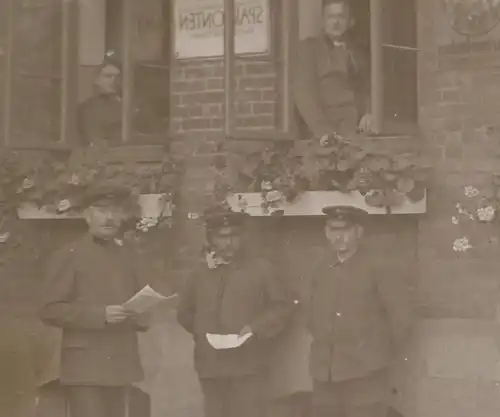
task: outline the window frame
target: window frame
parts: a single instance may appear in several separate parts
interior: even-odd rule
[[[273,27],[276,17],[273,13],[271,20],[271,44],[277,53],[271,55],[282,64],[283,71],[280,88],[280,103],[283,113],[281,126],[276,129],[262,129],[258,130],[240,129],[235,126],[236,122],[234,105],[235,99],[235,68],[237,56],[235,49],[235,0],[224,0],[224,68],[225,120],[224,133],[227,139],[263,141],[288,141],[293,140],[295,134],[294,121],[294,101],[292,89],[292,82],[293,70],[292,61],[298,39],[298,5],[297,0],[280,0],[281,20],[280,31],[276,31]]]
[[[46,150],[69,149],[75,146],[76,142],[77,128],[78,91],[80,66],[79,47],[79,0],[60,0],[60,6],[62,11],[61,52],[61,75],[57,77],[61,83],[61,90],[59,98],[61,105],[59,116],[60,132],[58,138],[54,138],[54,142],[46,143],[37,142],[26,144],[18,144],[12,143],[12,105],[13,99],[12,85],[14,66],[14,28],[16,16],[15,2],[19,0],[8,0],[7,7],[7,28],[5,62],[5,87],[3,99],[3,131],[4,139],[1,145],[19,149],[37,149]],[[122,65],[123,87],[122,114],[122,144],[133,146],[141,144],[130,143],[133,136],[131,116],[134,111],[133,92],[135,62],[133,58],[133,47],[132,43],[133,35],[134,11],[140,2],[136,0],[121,0],[123,6],[121,19],[123,27],[121,32],[123,59]],[[167,143],[159,145],[145,144],[144,147],[165,147]],[[171,74],[168,81],[171,85]]]
[[[15,5],[16,0],[8,0],[7,7],[7,29],[5,71],[5,87],[3,100],[4,132],[3,146],[20,149],[39,149],[46,150],[66,148],[70,147],[75,137],[76,129],[76,117],[77,83],[79,59],[78,48],[78,0],[61,1],[61,41],[61,75],[54,77],[60,80],[61,84],[60,102],[61,106],[59,114],[60,132],[59,137],[54,143],[33,143],[20,145],[12,143],[12,111],[14,58],[16,51],[14,51],[14,23],[16,18]]]
[[[412,136],[418,132],[418,113],[415,122],[411,124],[411,132],[390,132],[386,131],[385,101],[384,69],[384,49],[394,49],[416,54],[420,51],[418,47],[411,47],[407,45],[401,45],[393,43],[386,43],[385,38],[384,3],[387,0],[369,0],[370,19],[369,17],[370,32],[370,106],[372,121],[372,128],[374,132],[369,136],[376,137],[407,137]],[[418,100],[418,96],[415,96],[415,100]]]

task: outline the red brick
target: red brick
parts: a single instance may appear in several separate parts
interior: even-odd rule
[[[225,71],[224,67],[215,67],[214,69],[213,67],[212,73],[211,75],[215,77],[224,77],[225,73]],[[243,75],[243,67],[241,66],[235,66],[234,70],[233,72],[235,76],[239,76]]]
[[[273,101],[273,102],[277,101],[278,97],[278,95],[277,91],[264,90],[266,91],[262,91],[262,100],[265,101]]]
[[[203,116],[203,108],[201,105],[198,105],[194,106],[190,106],[188,109],[189,117],[199,117]]]
[[[258,101],[262,100],[262,92],[257,90],[237,90],[235,96],[236,100],[245,102],[246,101],[250,102],[253,101]]]
[[[224,88],[224,80],[221,78],[210,78],[206,80],[206,86],[208,90],[219,90]]]
[[[188,79],[198,78],[202,78],[211,76],[213,71],[211,67],[203,67],[199,66],[201,67],[187,68],[184,71],[185,77]]]
[[[459,102],[463,100],[463,95],[460,89],[455,89],[453,90],[444,90],[440,92],[441,100],[444,102]]]
[[[251,62],[246,64],[245,63],[244,70],[245,74],[252,75],[258,75],[273,74],[274,72],[274,68],[272,63],[266,62]]]
[[[184,120],[182,123],[182,128],[185,130],[192,130],[209,129],[211,126],[211,119],[207,118],[191,118]]]
[[[266,77],[243,77],[238,80],[238,89],[259,89],[272,88],[276,88],[276,78],[273,76]]]
[[[203,115],[206,116],[215,116],[222,115],[223,113],[222,109],[222,105],[218,103],[211,103],[209,104],[205,104],[203,107]]]
[[[187,94],[182,97],[182,103],[191,105],[201,103],[219,103],[223,102],[225,97],[224,92],[209,91],[211,92],[201,92],[197,93]]]
[[[270,114],[274,113],[275,109],[275,104],[273,103],[259,102],[261,103],[254,103],[251,105],[252,109],[252,113],[257,115],[258,114]]]
[[[223,129],[224,127],[225,122],[224,118],[215,118],[211,120],[211,127],[215,129]]]
[[[180,93],[191,92],[202,91],[206,89],[206,85],[205,80],[201,79],[194,79],[196,80],[182,81],[174,81],[172,84],[172,93]]]

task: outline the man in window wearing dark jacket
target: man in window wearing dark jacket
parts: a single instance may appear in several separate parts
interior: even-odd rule
[[[266,407],[265,388],[266,360],[269,353],[268,342],[284,328],[293,306],[278,283],[271,266],[262,259],[249,255],[244,246],[242,229],[246,214],[230,212],[223,209],[217,209],[206,213],[207,240],[209,244],[207,255],[207,265],[203,265],[192,277],[181,294],[177,321],[193,336],[195,344],[194,362],[205,400],[205,417],[262,417]],[[222,350],[215,349],[208,341],[207,334],[227,335],[232,334],[251,335],[241,346]]]
[[[80,239],[58,251],[50,262],[41,317],[46,324],[63,328],[60,364],[60,384],[65,387],[71,417],[125,417],[126,390],[129,385],[144,378],[139,356],[137,331],[145,331],[147,327],[143,317],[139,317],[125,310],[121,305],[141,288],[131,260],[116,237],[126,216],[125,208],[131,200],[130,191],[124,188],[104,185],[91,190],[81,199],[80,206],[85,208],[85,216],[90,232]]]
[[[371,130],[370,101],[370,74],[369,55],[354,37],[351,30],[355,23],[352,8],[348,0],[322,0],[322,21],[323,29],[321,34],[301,41],[297,53],[294,74],[294,94],[296,107],[302,121],[307,126],[308,133],[319,140],[334,132],[344,135],[355,133],[357,129],[367,132]]]
[[[339,206],[323,209],[327,217],[325,232],[329,243],[324,255],[312,275],[308,326],[313,338],[310,355],[310,369],[313,380],[313,399],[314,417],[385,417],[388,411],[389,381],[389,365],[407,342],[412,324],[412,288],[408,279],[408,265],[399,265],[397,260],[377,255],[375,250],[367,248],[362,241],[364,211],[353,207]]]

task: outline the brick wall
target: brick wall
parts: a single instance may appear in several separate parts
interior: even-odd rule
[[[419,278],[419,304],[422,321],[416,335],[415,353],[409,388],[411,393],[407,415],[420,417],[480,415],[486,417],[497,415],[500,410],[498,395],[498,377],[494,371],[500,359],[494,338],[500,297],[498,247],[495,243],[496,231],[490,227],[452,224],[452,217],[456,212],[455,203],[465,200],[464,187],[470,184],[482,189],[498,165],[498,100],[500,89],[499,55],[494,38],[499,38],[497,32],[479,39],[478,43],[448,45],[442,42],[443,34],[449,29],[449,21],[440,3],[420,0],[418,13],[419,31],[419,120],[427,140],[427,148],[435,163],[435,176],[429,195],[428,216],[420,222],[418,238]],[[457,254],[452,248],[454,239],[468,235],[472,244],[486,244],[491,237],[492,244],[476,247],[463,254]]]
[[[173,129],[174,133],[182,135],[192,131],[215,132],[221,132],[224,126],[224,66],[221,60],[205,62],[193,62],[179,63],[175,69],[173,75],[172,93],[174,106],[172,115]],[[277,92],[276,71],[272,61],[264,61],[251,60],[244,62],[238,62],[235,68],[236,92],[234,107],[237,118],[237,127],[250,128],[275,127],[276,123],[276,102]]]

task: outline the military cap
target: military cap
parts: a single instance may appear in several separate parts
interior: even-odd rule
[[[117,68],[121,71],[122,67],[122,64],[120,59],[116,51],[112,50],[106,52],[102,62],[99,68],[103,68],[107,66],[113,66]]]
[[[327,206],[322,209],[322,211],[327,217],[329,227],[334,228],[343,229],[351,226],[355,224],[361,224],[363,219],[368,213],[363,209],[351,206]]]
[[[204,216],[205,226],[208,231],[213,231],[225,227],[238,227],[242,226],[245,220],[249,215],[244,212],[237,212],[233,211],[229,208],[225,207],[215,207],[205,211]]]
[[[97,204],[107,204],[126,205],[131,201],[132,193],[129,188],[117,185],[107,184],[97,185],[99,186],[90,187],[78,200],[78,206],[81,208],[85,208]]]
[[[350,0],[322,0],[322,6],[323,8],[332,4],[344,4],[348,6],[352,5],[351,4]]]

